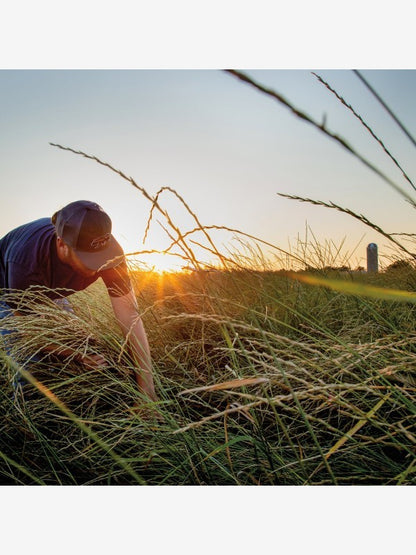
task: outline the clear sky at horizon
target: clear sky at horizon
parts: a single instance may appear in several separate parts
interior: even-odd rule
[[[237,229],[286,249],[296,248],[298,236],[304,238],[307,225],[322,245],[329,239],[339,246],[345,237],[344,253],[351,252],[361,243],[350,259],[351,266],[365,265],[366,244],[376,242],[382,255],[390,253],[385,239],[353,218],[335,211],[308,205],[279,197],[278,192],[334,202],[362,214],[388,232],[413,232],[413,209],[401,196],[341,147],[275,101],[220,70],[1,70],[0,75],[0,149],[1,205],[0,236],[20,224],[50,214],[68,202],[82,198],[98,201],[112,217],[114,233],[127,251],[166,248],[171,241],[155,219],[145,246],[141,243],[150,207],[149,202],[126,181],[94,162],[50,146],[50,141],[94,155],[131,176],[153,196],[163,186],[172,187],[183,197],[204,225],[221,225]],[[255,80],[283,95],[296,107],[320,121],[325,118],[327,128],[343,138],[408,192],[413,191],[399,171],[353,115],[307,70],[257,70],[246,70]],[[316,70],[362,116],[401,164],[410,177],[416,179],[414,147],[354,73],[347,70]],[[412,133],[416,135],[416,70],[362,70],[364,76]],[[182,233],[195,226],[173,195],[166,193],[160,198]],[[213,234],[219,245],[233,248],[230,235]]]

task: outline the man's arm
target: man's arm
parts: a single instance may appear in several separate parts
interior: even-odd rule
[[[83,365],[88,369],[105,368],[109,364],[106,360],[102,355],[98,354],[80,354],[76,349],[69,347],[63,347],[57,344],[50,344],[42,346],[41,352],[46,353],[51,353],[61,358],[72,358]]]
[[[111,301],[115,316],[127,341],[127,345],[137,362],[139,367],[135,372],[135,379],[140,390],[152,400],[157,400],[154,387],[150,350],[146,333],[142,321],[138,312],[137,302],[133,290],[125,295],[117,297],[110,296]]]
[[[41,352],[46,353],[51,353],[62,358],[72,358],[82,364],[87,368],[98,368],[107,366],[108,364],[104,357],[99,354],[82,354],[76,349],[68,346],[64,347],[61,345],[50,343],[42,346]],[[10,313],[16,316],[23,316],[23,313],[18,310],[10,309]],[[44,316],[40,317],[44,319]]]

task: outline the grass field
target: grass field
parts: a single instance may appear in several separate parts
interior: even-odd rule
[[[123,350],[123,341],[112,315],[105,288],[98,282],[89,290],[72,296],[77,318],[48,303],[38,306],[38,316],[18,317],[21,334],[14,357],[21,360],[47,342],[104,353],[111,366],[106,371],[84,371],[73,361],[47,360],[36,364],[27,378],[31,380],[13,403],[12,379],[17,368],[3,360],[1,378],[0,480],[4,484],[242,484],[415,484],[415,422],[416,402],[415,305],[348,295],[303,283],[279,272],[232,270],[176,274],[132,273],[152,351],[159,402],[157,408],[163,420],[144,418],[130,411],[139,397],[131,375],[131,362]],[[411,266],[371,275],[348,273],[349,281],[407,290],[414,288],[416,275]],[[27,304],[38,303],[38,294],[24,297]],[[317,274],[340,278],[337,273],[326,270]]]

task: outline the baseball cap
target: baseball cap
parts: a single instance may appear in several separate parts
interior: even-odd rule
[[[78,200],[67,205],[53,215],[52,220],[55,226],[57,235],[62,238],[65,243],[71,247],[84,265],[91,270],[97,270],[103,267],[110,268],[117,266],[122,260],[123,250],[111,233],[112,227],[111,219],[101,207],[96,203],[84,200]]]

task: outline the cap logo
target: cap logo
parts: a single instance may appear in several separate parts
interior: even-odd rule
[[[93,250],[99,250],[105,247],[108,242],[109,242],[110,238],[110,233],[108,233],[95,239],[91,241],[90,246]]]

